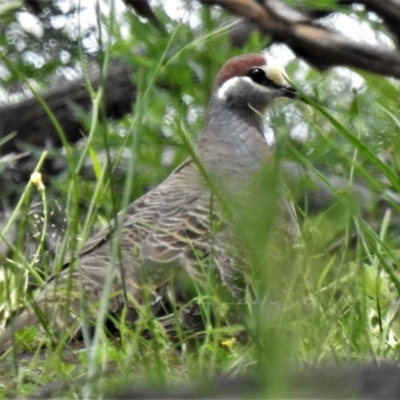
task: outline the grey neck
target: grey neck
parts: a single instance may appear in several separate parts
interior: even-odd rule
[[[230,175],[237,173],[246,175],[253,174],[265,163],[271,152],[270,147],[265,140],[263,132],[263,117],[249,106],[241,107],[228,106],[218,99],[213,98],[207,112],[207,121],[198,143],[199,152],[206,168],[212,173],[218,175],[222,178],[226,178],[227,173]]]

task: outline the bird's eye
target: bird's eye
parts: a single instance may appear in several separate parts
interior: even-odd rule
[[[256,83],[260,84],[265,85],[269,79],[268,79],[264,70],[259,68],[251,68],[247,74],[248,78],[249,77]]]

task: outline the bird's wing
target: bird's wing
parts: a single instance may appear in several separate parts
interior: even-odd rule
[[[156,188],[131,204],[117,220],[121,225],[120,233],[114,227],[115,236],[109,228],[98,233],[82,251],[75,260],[71,260],[62,271],[51,278],[35,299],[34,306],[26,308],[13,324],[18,330],[28,325],[38,323],[39,319],[35,310],[39,309],[50,323],[52,331],[58,336],[62,331],[72,332],[80,326],[82,309],[86,307],[86,314],[89,320],[95,320],[102,297],[107,277],[111,277],[112,283],[108,306],[109,313],[118,314],[129,297],[129,308],[136,310],[138,305],[145,303],[155,307],[161,304],[164,289],[179,270],[185,270],[208,255],[210,246],[209,222],[210,210],[210,195],[194,163],[186,163]],[[0,349],[5,349],[10,345],[12,336],[9,328],[0,338]],[[113,259],[113,243],[117,249],[116,255]],[[145,285],[147,292],[142,293]]]
[[[115,230],[116,226],[121,222],[126,221],[126,218],[140,212],[142,214],[146,214],[145,220],[147,219],[149,213],[146,209],[148,204],[156,203],[162,196],[159,190],[159,186],[149,192],[129,205],[126,210],[122,211],[113,219],[109,222],[108,226],[105,227],[92,236],[83,246],[80,250],[78,254],[73,256],[69,253],[64,260],[64,267],[68,266],[72,259],[83,255],[90,252],[108,240]],[[167,181],[174,180],[175,176],[179,174],[183,170],[188,167],[191,168],[193,163],[191,159],[187,159],[177,167],[170,175]]]
[[[134,271],[135,277],[139,281],[147,275],[148,279],[156,285],[161,285],[167,277],[174,274],[176,269],[188,269],[192,265],[208,255],[210,244],[210,193],[207,189],[194,163],[188,163],[176,170],[172,176],[155,190],[138,200],[127,210],[125,222],[120,237],[120,249],[127,252],[126,256],[127,262],[124,266],[125,270],[132,270],[129,266],[129,259],[133,243],[139,244],[137,250],[141,263],[139,268]],[[122,261],[124,264],[124,254],[122,254]],[[214,212],[216,220],[218,215]]]

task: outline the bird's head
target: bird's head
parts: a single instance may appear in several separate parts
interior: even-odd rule
[[[261,54],[248,54],[235,57],[226,62],[216,77],[209,105],[203,130],[199,138],[198,147],[201,157],[210,171],[215,171],[220,181],[229,179],[233,170],[247,176],[259,170],[260,166],[268,159],[271,153],[271,149],[264,137],[264,123],[263,118],[267,108],[271,102],[279,98],[297,98],[296,91],[289,85],[285,70],[274,58]]]
[[[213,101],[225,107],[239,110],[252,109],[260,113],[264,113],[268,105],[274,100],[278,98],[297,98],[296,91],[288,84],[287,75],[283,67],[272,57],[261,54],[248,54],[235,57],[226,62],[220,71],[216,78],[213,90]]]

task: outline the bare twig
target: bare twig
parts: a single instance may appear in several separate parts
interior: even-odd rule
[[[381,49],[370,45],[360,44],[336,31],[323,26],[303,13],[290,7],[284,2],[276,0],[199,0],[204,4],[210,4],[219,5],[233,13],[246,18],[257,25],[261,31],[272,36],[277,40],[286,43],[296,53],[321,70],[340,65],[358,68],[374,73],[393,77],[400,78],[400,55],[395,51],[388,49]],[[374,0],[366,0],[370,6]]]

